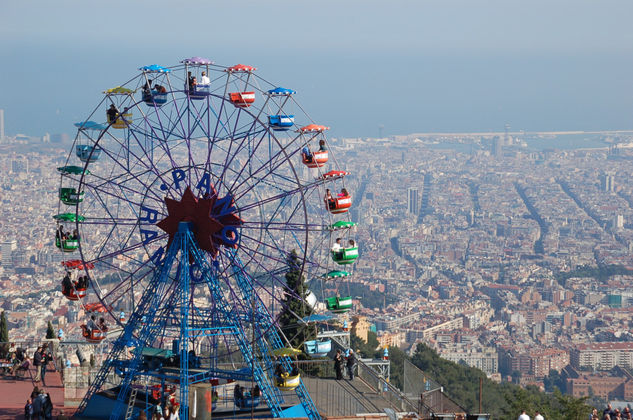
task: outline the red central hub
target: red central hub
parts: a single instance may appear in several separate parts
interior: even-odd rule
[[[218,254],[221,245],[237,249],[239,238],[237,228],[244,222],[236,213],[233,197],[229,194],[222,198],[218,198],[217,192],[213,186],[206,198],[197,198],[188,186],[184,192],[180,201],[165,197],[164,201],[167,208],[168,216],[156,225],[169,235],[168,247],[175,237],[180,222],[190,222],[194,225],[193,232],[199,248],[208,252],[215,258]]]

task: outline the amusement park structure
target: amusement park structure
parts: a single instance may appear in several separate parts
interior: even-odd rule
[[[356,225],[347,218],[353,200],[345,185],[346,172],[335,159],[324,133],[330,128],[313,123],[295,99],[296,91],[277,86],[256,75],[256,68],[246,65],[220,66],[207,59],[194,57],[173,66],[146,65],[126,83],[104,91],[102,99],[85,121],[77,123],[78,133],[65,165],[57,168],[61,175],[55,244],[65,254],[62,293],[90,314],[81,334],[90,343],[110,343],[110,353],[77,410],[76,418],[137,418],[142,411],[148,416],[167,403],[178,409],[181,419],[189,419],[193,385],[207,384],[211,393],[209,411],[215,406],[217,388],[247,382],[255,384],[250,393],[235,395],[235,407],[251,410],[263,403],[274,417],[321,418],[295,365],[295,357],[326,357],[333,347],[327,333],[314,340],[290,335],[280,315],[294,318],[293,322],[331,333],[345,321],[339,318],[354,308],[347,283],[360,250],[352,236]],[[307,281],[308,287],[338,291],[334,295],[317,297],[309,289],[289,287],[289,272]],[[300,348],[291,347],[299,340]]]

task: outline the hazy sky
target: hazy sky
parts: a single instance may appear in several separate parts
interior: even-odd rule
[[[359,1],[354,0],[288,1],[171,1],[117,0],[99,1],[1,0],[0,5],[0,108],[4,108],[7,134],[73,133],[73,123],[84,119],[97,104],[102,90],[122,83],[137,73],[137,67],[148,64],[174,65],[184,58],[196,55],[207,57],[222,65],[241,63],[255,65],[264,78],[299,91],[297,98],[317,122],[331,126],[333,136],[376,136],[381,123],[385,134],[438,131],[477,131],[502,130],[506,121],[514,129],[537,130],[594,129],[633,129],[633,1],[515,0]]]

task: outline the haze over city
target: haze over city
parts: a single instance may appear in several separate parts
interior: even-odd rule
[[[483,2],[461,1],[361,1],[302,3],[286,1],[233,3],[193,1],[179,8],[168,2],[128,2],[120,0],[94,4],[77,1],[27,2],[3,1],[0,19],[0,93],[0,108],[6,109],[6,132],[32,134],[71,132],[69,123],[79,121],[91,110],[103,90],[124,82],[131,70],[149,64],[171,63],[193,55],[205,55],[219,63],[247,62],[260,68],[262,76],[296,90],[313,118],[328,122],[334,136],[378,136],[381,124],[385,135],[425,132],[502,131],[504,123],[528,131],[629,129],[633,104],[633,90],[628,69],[633,67],[633,37],[627,18],[633,14],[633,4],[625,1],[532,1],[499,1]],[[201,20],[187,21],[192,13]]]

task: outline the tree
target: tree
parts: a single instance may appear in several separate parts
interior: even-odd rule
[[[3,357],[5,356],[9,348],[8,322],[7,320],[5,310],[0,315],[0,351]]]
[[[352,333],[350,338],[350,342],[351,348],[358,352],[362,357],[371,358],[376,358],[381,356],[381,351],[377,350],[379,343],[376,333],[370,330],[367,335],[367,343],[359,337]]]
[[[563,419],[566,420],[581,420],[587,418],[587,413],[591,412],[591,407],[586,404],[587,397],[575,398],[572,396],[566,395],[562,395],[560,391],[556,388],[554,395],[562,407]]]
[[[302,345],[305,341],[312,340],[316,337],[316,330],[299,320],[312,314],[313,310],[306,302],[306,298],[309,292],[305,284],[305,278],[302,274],[301,269],[301,262],[295,250],[293,250],[286,260],[288,267],[285,277],[288,290],[282,300],[282,304],[283,308],[279,317],[279,323],[284,334],[294,348]]]
[[[55,337],[55,331],[50,320],[48,323],[46,333],[46,339],[54,339]]]

